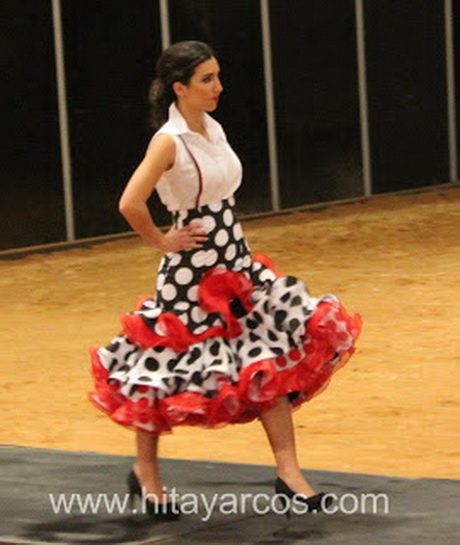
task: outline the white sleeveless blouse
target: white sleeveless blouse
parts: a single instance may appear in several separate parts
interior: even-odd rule
[[[241,183],[242,175],[242,167],[239,159],[228,143],[225,133],[221,125],[209,115],[205,114],[205,125],[210,141],[198,133],[191,131],[175,103],[171,103],[168,120],[153,136],[152,141],[160,134],[171,134],[176,144],[174,164],[171,169],[165,172],[157,183],[156,188],[161,201],[169,211],[181,211],[196,208],[197,196],[199,206],[208,205],[229,198],[234,193]],[[187,149],[189,149],[199,166],[202,178],[202,186],[200,191],[199,173]],[[185,141],[187,148],[181,139]]]

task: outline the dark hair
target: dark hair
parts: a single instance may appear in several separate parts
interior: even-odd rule
[[[169,105],[177,99],[173,89],[174,82],[180,82],[187,85],[192,77],[197,66],[216,55],[207,44],[197,41],[183,41],[174,44],[165,49],[159,58],[156,65],[156,77],[151,84],[149,92],[149,99],[152,129],[156,130],[167,121],[168,115]]]

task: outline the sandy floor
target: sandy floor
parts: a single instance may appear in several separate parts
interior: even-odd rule
[[[299,455],[303,467],[393,475],[460,478],[460,401],[460,317],[460,188],[395,197],[385,197],[366,202],[243,222],[252,250],[268,254],[282,271],[301,277],[314,295],[331,291],[340,296],[347,309],[362,313],[365,325],[357,353],[346,367],[337,374],[327,391],[295,413]],[[86,393],[91,387],[87,351],[88,346],[105,344],[120,329],[118,314],[131,309],[138,296],[151,293],[160,255],[133,238],[98,245],[0,262],[1,319],[1,399],[0,443],[73,450],[133,454],[133,433],[117,426],[86,401]],[[214,430],[182,428],[163,438],[161,454],[166,457],[272,464],[272,456],[259,423]]]

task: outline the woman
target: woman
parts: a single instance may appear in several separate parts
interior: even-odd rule
[[[107,347],[93,351],[93,370],[97,390],[91,396],[92,401],[115,421],[136,430],[137,457],[128,480],[131,493],[140,495],[141,487],[161,505],[163,487],[157,464],[158,437],[161,433],[181,424],[212,426],[228,423],[247,422],[259,417],[267,434],[277,466],[276,491],[290,497],[300,493],[309,507],[320,509],[324,495],[315,493],[301,472],[296,455],[291,409],[310,399],[326,386],[331,376],[351,354],[360,329],[360,318],[346,315],[335,296],[330,295],[317,299],[310,296],[302,282],[293,277],[279,275],[266,257],[251,255],[235,216],[233,195],[241,182],[241,164],[227,142],[223,129],[208,113],[216,110],[222,89],[219,65],[211,49],[201,42],[189,41],[175,44],[164,51],[157,63],[157,78],[152,85],[151,102],[156,132],[142,161],[128,182],[120,201],[120,212],[146,243],[164,252],[158,275],[156,297],[144,299],[135,312],[122,316],[124,331]],[[155,226],[146,203],[155,189],[173,217],[173,226],[165,235]],[[171,508],[162,511],[174,518]]]

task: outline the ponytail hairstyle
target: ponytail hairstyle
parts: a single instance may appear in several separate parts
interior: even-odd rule
[[[184,41],[173,44],[163,51],[156,64],[156,77],[151,84],[148,97],[150,106],[151,125],[154,130],[158,130],[167,120],[169,107],[176,99],[176,95],[173,89],[173,83],[178,82],[187,85],[194,73],[197,66],[215,56],[212,50],[207,44],[197,41]]]

